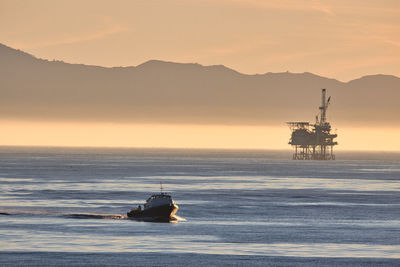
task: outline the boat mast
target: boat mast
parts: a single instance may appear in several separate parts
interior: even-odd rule
[[[163,190],[162,183],[160,180],[160,188],[161,194],[163,194]]]

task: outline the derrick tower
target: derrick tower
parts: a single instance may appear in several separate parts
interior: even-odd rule
[[[330,96],[326,101],[326,89],[322,89],[321,105],[319,108],[319,115],[317,115],[315,124],[311,124],[310,122],[287,122],[291,131],[291,138],[288,143],[295,149],[293,156],[293,160],[334,160],[335,156],[333,153],[333,146],[339,144],[333,140],[338,134],[331,134],[331,127],[330,123],[326,121],[326,112],[330,103]]]

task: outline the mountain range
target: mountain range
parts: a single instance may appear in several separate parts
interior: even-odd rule
[[[326,87],[328,95],[332,96],[331,105],[328,111],[328,119],[333,123],[370,126],[375,124],[400,126],[400,77],[382,74],[365,76],[348,82],[343,82],[309,73],[270,73],[250,75],[240,73],[222,65],[206,66],[190,63],[188,64],[151,60],[134,67],[116,67],[108,68],[40,59],[22,51],[0,44],[0,119],[88,121],[111,122],[217,124],[235,124],[276,125],[291,121],[314,121],[320,102],[321,89]]]

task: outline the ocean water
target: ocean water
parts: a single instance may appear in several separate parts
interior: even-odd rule
[[[59,266],[205,266],[297,266],[391,266],[400,265],[400,153],[337,153],[337,161],[291,161],[291,151],[125,149],[0,147],[0,265]],[[160,180],[179,206],[178,223],[159,223],[141,222],[125,219],[126,212],[144,202],[152,193],[158,193]]]

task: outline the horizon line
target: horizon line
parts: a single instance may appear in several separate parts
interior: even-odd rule
[[[270,148],[235,148],[213,147],[206,147],[202,148],[196,147],[154,147],[116,146],[88,146],[72,145],[68,146],[58,145],[0,145],[0,149],[5,148],[27,148],[60,149],[122,149],[126,150],[130,149],[150,150],[203,150],[226,151],[271,151],[288,152],[292,153],[294,151],[290,148],[282,148],[278,149]],[[335,153],[339,152],[340,153],[354,153],[352,152],[361,153],[391,153],[400,154],[400,150],[368,150],[340,149],[336,149]]]

